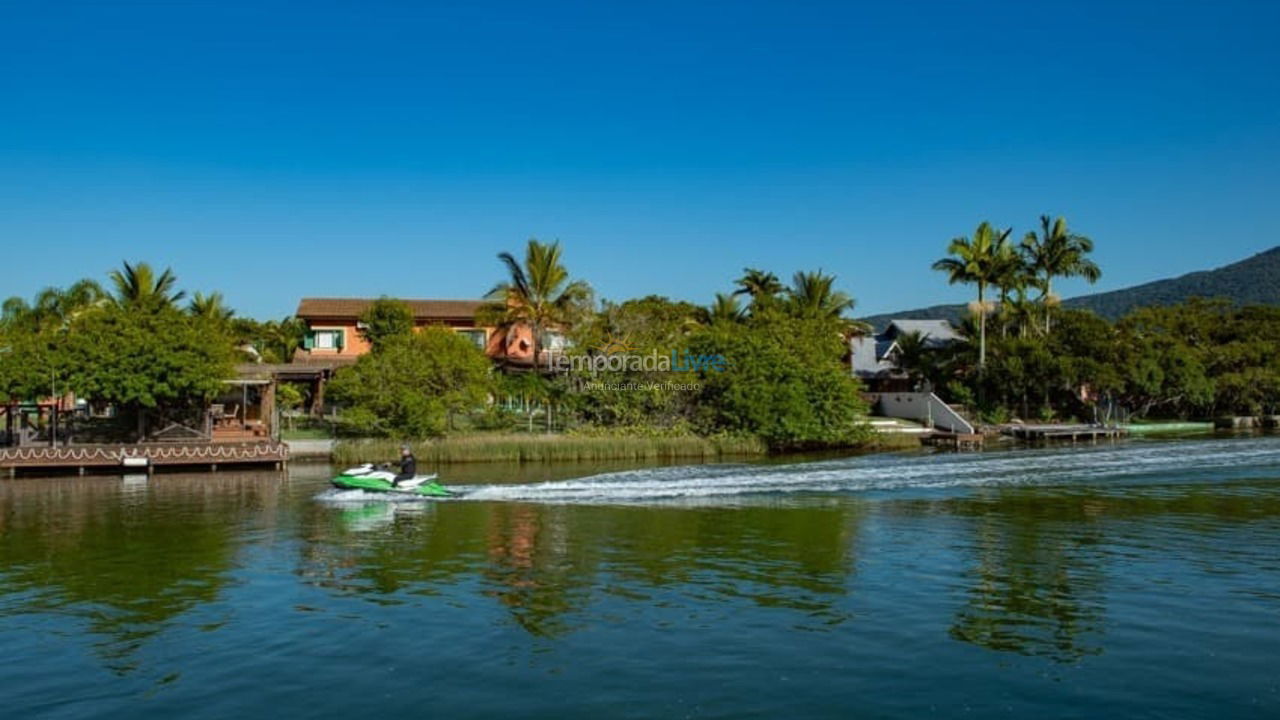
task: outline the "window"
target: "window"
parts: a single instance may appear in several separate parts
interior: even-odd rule
[[[461,334],[467,337],[478,348],[482,350],[486,347],[486,331],[482,329],[466,329],[457,331]]]
[[[341,350],[343,346],[343,330],[315,330],[312,334],[312,347],[316,349],[329,350]]]

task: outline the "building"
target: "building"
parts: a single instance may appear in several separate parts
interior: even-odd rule
[[[919,333],[924,340],[926,348],[941,349],[964,339],[947,320],[921,320],[895,319],[880,333],[875,335],[855,337],[850,340],[851,370],[871,392],[898,391],[910,390],[908,376],[898,365],[898,338],[910,333]]]
[[[374,299],[342,298],[302,298],[294,315],[306,323],[307,329],[303,348],[292,361],[296,363],[312,363],[316,361],[351,362],[369,351],[370,347],[361,330],[360,316],[372,306]],[[492,356],[503,354],[505,348],[492,327],[480,326],[476,320],[476,315],[485,302],[480,300],[406,300],[417,328],[438,325],[450,328],[466,336],[477,346]]]
[[[353,363],[371,349],[363,334],[360,318],[376,300],[369,298],[302,298],[294,315],[305,323],[307,328],[302,348],[297,351],[289,364],[274,369],[278,379],[309,384],[307,406],[313,412],[320,412],[324,404],[324,385],[337,368]],[[526,370],[533,366],[532,333],[528,327],[520,326],[503,330],[477,322],[477,314],[487,302],[482,300],[404,299],[413,314],[415,327],[443,326],[465,336],[497,364],[509,369]],[[560,332],[547,332],[541,352],[562,349],[566,342]]]

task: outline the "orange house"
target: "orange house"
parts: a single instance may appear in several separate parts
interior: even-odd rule
[[[294,363],[342,365],[370,351],[370,347],[361,330],[360,316],[374,303],[373,299],[347,298],[302,298],[295,315],[308,325],[303,347],[293,358]],[[529,367],[532,363],[532,335],[528,327],[517,327],[508,332],[477,323],[476,314],[486,303],[481,300],[445,300],[422,299],[404,301],[412,312],[416,329],[439,324],[466,336],[496,362],[506,365]],[[556,334],[551,332],[549,342],[552,347],[559,347],[564,341]]]

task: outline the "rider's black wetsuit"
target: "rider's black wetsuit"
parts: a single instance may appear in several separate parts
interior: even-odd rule
[[[402,457],[400,465],[400,470],[393,480],[393,485],[398,485],[399,481],[411,479],[416,476],[416,460],[412,454]]]

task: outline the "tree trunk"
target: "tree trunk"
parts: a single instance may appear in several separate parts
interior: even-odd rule
[[[980,339],[979,360],[979,368],[985,368],[986,348],[986,324],[985,301],[985,284],[980,282],[978,285],[978,303]]]
[[[1044,302],[1045,306],[1045,329],[1046,337],[1050,334],[1051,330],[1051,284],[1051,279],[1046,279],[1046,285]]]

